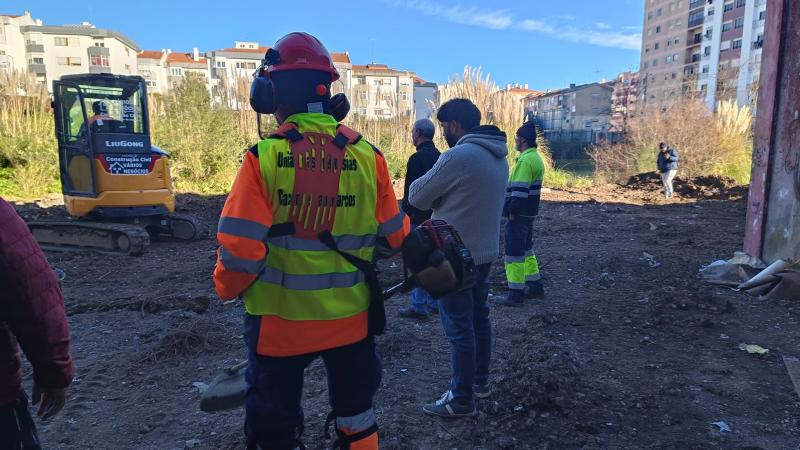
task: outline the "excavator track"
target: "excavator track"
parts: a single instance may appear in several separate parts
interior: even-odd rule
[[[28,222],[29,228],[42,248],[50,250],[90,250],[113,253],[124,253],[135,256],[140,255],[146,251],[150,242],[150,237],[146,229],[140,226],[130,224],[108,223],[81,221],[66,221],[60,222],[40,221]]]

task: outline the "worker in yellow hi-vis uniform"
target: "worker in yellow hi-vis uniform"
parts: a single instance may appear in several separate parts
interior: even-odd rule
[[[507,218],[505,229],[505,267],[509,291],[505,298],[498,299],[496,303],[507,306],[521,306],[524,298],[544,298],[543,282],[539,270],[538,261],[533,251],[533,237],[532,226],[539,209],[541,192],[545,169],[544,161],[538,151],[536,137],[536,127],[533,122],[527,122],[520,127],[516,134],[516,148],[521,152],[512,171],[507,189],[503,215]]]

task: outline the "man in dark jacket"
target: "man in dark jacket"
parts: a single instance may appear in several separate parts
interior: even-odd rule
[[[428,119],[421,119],[415,122],[412,131],[412,141],[416,148],[416,152],[408,160],[405,180],[404,195],[402,203],[402,209],[409,216],[413,229],[432,217],[432,210],[420,210],[408,203],[410,185],[429,171],[439,159],[440,153],[433,142],[433,138],[435,134],[435,127],[432,121]],[[415,319],[426,319],[429,313],[438,314],[438,308],[431,296],[423,288],[415,288],[412,293],[412,306],[399,312],[400,317]]]
[[[45,420],[57,414],[65,403],[67,387],[74,377],[74,367],[69,351],[69,330],[62,295],[56,278],[40,248],[26,225],[10,204],[0,198],[0,300],[0,449],[39,449],[40,445],[33,420],[28,410],[28,400],[22,385],[20,346],[32,365],[34,383],[32,396],[33,404],[40,404],[37,415]]]
[[[661,176],[665,191],[665,198],[671,198],[674,192],[673,187],[673,182],[677,173],[679,157],[677,151],[663,142],[659,144],[659,152],[657,162],[658,171]]]

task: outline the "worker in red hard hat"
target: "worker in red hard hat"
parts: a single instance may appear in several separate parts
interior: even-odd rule
[[[314,37],[304,33],[292,33],[280,39],[266,55],[251,87],[251,107],[260,114],[273,114],[280,126],[247,152],[222,213],[217,236],[220,246],[214,277],[217,294],[224,300],[242,297],[246,308],[245,337],[248,353],[246,408],[246,429],[248,449],[302,449],[303,412],[301,406],[304,369],[320,356],[326,365],[332,411],[325,426],[336,420],[336,448],[377,449],[378,435],[372,402],[382,376],[373,336],[382,333],[386,315],[373,261],[378,254],[389,255],[399,248],[411,225],[399,209],[383,154],[354,131],[338,123],[349,108],[342,96],[332,103],[330,86],[339,76],[325,47]]]

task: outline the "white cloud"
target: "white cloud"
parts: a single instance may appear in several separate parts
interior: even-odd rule
[[[596,22],[593,29],[590,25],[584,28],[577,26],[575,17],[558,16],[554,19],[517,19],[510,11],[503,9],[490,10],[473,7],[465,7],[459,4],[447,5],[428,0],[381,0],[385,3],[397,7],[411,9],[426,15],[441,18],[450,22],[496,30],[506,30],[514,28],[534,33],[542,34],[554,39],[605,47],[633,50],[640,50],[641,44],[641,28],[624,27],[620,30],[616,30],[610,25],[604,22]]]
[[[424,0],[390,0],[384,2],[392,5],[412,9],[429,16],[435,16],[443,18],[448,21],[465,25],[469,25],[498,30],[502,30],[510,28],[514,22],[513,17],[505,10],[491,10],[481,9],[474,7],[463,7],[460,5],[446,6]]]

